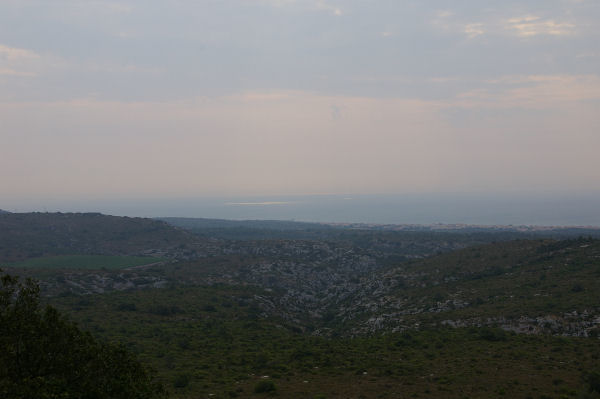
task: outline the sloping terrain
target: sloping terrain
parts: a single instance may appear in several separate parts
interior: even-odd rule
[[[446,327],[399,333],[364,335],[352,338],[317,336],[303,333],[273,313],[278,293],[247,286],[212,285],[170,289],[117,292],[100,296],[77,296],[54,298],[54,303],[77,320],[82,327],[103,338],[123,343],[146,363],[157,369],[162,380],[177,398],[261,398],[270,393],[285,398],[404,398],[408,397],[469,398],[507,397],[516,398],[569,398],[586,392],[587,373],[596,367],[600,358],[599,340],[516,334],[489,328],[458,329]]]
[[[138,218],[125,218],[94,214],[33,213],[4,215],[0,216],[0,265],[15,268],[15,262],[35,258],[36,265],[53,264],[54,273],[43,267],[33,269],[30,262],[18,270],[19,274],[40,278],[44,294],[54,295],[69,292],[81,294],[171,284],[205,284],[219,281],[240,284],[251,284],[288,291],[285,300],[291,311],[319,317],[332,297],[339,301],[356,289],[361,277],[410,259],[421,258],[473,245],[507,238],[505,233],[452,234],[429,232],[393,232],[324,227],[316,224],[269,221],[240,222],[198,219],[182,219],[195,227],[194,234],[160,221]],[[149,255],[178,261],[177,266],[113,272],[100,270],[83,272],[77,269],[91,269],[65,260],[64,265],[55,263],[57,255],[85,255],[130,256]],[[269,235],[309,235],[313,239],[265,238],[264,231]],[[214,227],[227,231],[215,237],[211,236]],[[223,237],[239,237],[249,235],[253,239],[231,239]],[[108,265],[102,269],[119,269],[113,265]]]
[[[128,255],[145,253],[149,254],[156,253],[175,252],[198,241],[196,237],[187,232],[162,222],[149,219],[108,216],[96,213],[9,213],[0,215],[0,264],[18,261],[29,258],[51,255],[79,254]]]
[[[0,216],[3,228],[0,248],[6,259],[17,255],[28,260],[18,268],[10,268],[11,273],[38,278],[46,301],[59,307],[95,335],[125,344],[157,370],[176,398],[264,397],[270,393],[289,398],[381,398],[438,397],[593,398],[600,353],[600,240],[585,238],[566,240],[542,239],[507,240],[514,234],[484,232],[380,231],[334,228],[302,233],[323,235],[321,239],[258,238],[254,228],[237,233],[234,226],[218,237],[188,232],[155,220],[110,217],[96,214],[13,214]],[[156,263],[119,263],[133,261],[132,255],[155,255]],[[114,266],[98,268],[101,260],[115,258]]]
[[[342,307],[338,315],[348,328],[362,324],[358,331],[401,330],[419,325],[437,325],[441,323],[455,326],[494,325],[520,332],[541,332],[581,336],[598,335],[600,326],[600,240],[578,239],[561,241],[543,240],[521,240],[474,247],[398,266],[370,279],[365,279],[361,287]]]
[[[39,278],[45,295],[85,294],[155,287],[226,284],[231,285],[252,285],[278,293],[269,306],[269,315],[275,315],[312,334],[337,334],[348,335],[412,329],[424,326],[496,326],[520,332],[563,334],[584,336],[597,334],[600,314],[600,241],[592,239],[560,240],[506,240],[506,232],[457,233],[353,230],[330,228],[319,230],[319,234],[331,233],[326,240],[261,239],[241,240],[202,238],[161,222],[148,219],[111,217],[97,214],[13,214],[0,217],[4,227],[0,246],[5,252],[14,253],[16,248],[29,248],[27,254],[79,253],[145,255],[163,256],[175,262],[144,266],[122,270],[118,264],[93,270],[88,267],[70,267],[75,263],[65,260],[63,268],[56,264],[56,256],[37,259],[27,264],[53,264],[52,268],[16,268],[19,274]],[[249,225],[299,229],[305,229],[310,224],[287,222],[256,222]],[[208,226],[238,226],[238,222],[200,221]]]

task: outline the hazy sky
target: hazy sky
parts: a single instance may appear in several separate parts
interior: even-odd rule
[[[457,192],[505,192],[588,191],[600,188],[600,0],[466,1],[336,0],[72,0],[1,0],[0,5],[0,195],[3,199],[230,195]]]

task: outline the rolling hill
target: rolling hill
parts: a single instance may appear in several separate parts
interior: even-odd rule
[[[513,232],[468,231],[456,232],[414,231],[387,231],[336,227],[312,230],[310,226],[279,224],[279,234],[272,223],[243,225],[203,221],[206,227],[192,227],[193,234],[160,221],[89,214],[0,214],[0,251],[4,258],[22,260],[8,270],[39,279],[46,301],[60,308],[87,330],[105,340],[122,343],[155,369],[174,397],[249,398],[272,394],[288,398],[402,398],[406,397],[473,398],[503,397],[526,398],[593,398],[599,377],[600,337],[600,240],[589,238],[564,239],[538,238]],[[169,261],[145,264],[145,258],[131,257],[142,254],[161,255]],[[99,268],[108,259],[115,264]]]
[[[20,261],[29,258],[53,255],[81,254],[124,255],[152,254],[169,255],[187,246],[199,242],[198,238],[183,230],[174,227],[163,222],[149,219],[108,216],[97,213],[5,213],[0,215],[0,263]]]

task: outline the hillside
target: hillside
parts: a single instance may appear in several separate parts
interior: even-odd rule
[[[525,333],[551,333],[559,335],[600,336],[600,241],[591,238],[561,241],[543,240],[521,240],[473,247],[391,268],[375,278],[364,280],[360,288],[340,308],[336,319],[350,329],[360,325],[356,331],[403,330],[415,325],[487,326],[500,326],[505,329]]]
[[[308,242],[253,243],[261,252],[252,256],[233,255],[175,263],[135,272],[162,277],[172,288],[139,290],[98,295],[56,297],[51,301],[74,316],[84,327],[110,340],[123,342],[157,370],[174,397],[262,397],[269,391],[285,398],[401,398],[405,397],[470,398],[508,397],[515,398],[595,398],[592,386],[600,355],[599,326],[600,241],[591,239],[570,240],[520,240],[475,246],[391,266],[364,265],[356,269],[354,278],[344,278],[343,268],[355,264],[361,255],[356,248],[344,248],[342,257],[335,257],[335,248]]]
[[[263,397],[270,392],[288,398],[514,397],[519,398],[589,397],[600,355],[600,239],[584,238],[565,240],[535,239],[517,232],[464,231],[460,232],[370,230],[338,227],[312,230],[306,226],[281,224],[280,237],[272,222],[265,222],[267,234],[260,237],[262,227],[233,226],[194,228],[192,233],[156,220],[105,216],[97,214],[0,214],[2,224],[0,247],[9,255],[17,253],[28,259],[7,265],[10,273],[39,278],[44,299],[72,316],[83,328],[106,340],[121,342],[154,367],[175,398]],[[290,234],[307,234],[313,238],[293,239]],[[146,254],[154,258],[133,257]]]
[[[343,298],[355,290],[361,277],[400,263],[487,242],[513,238],[515,233],[454,233],[410,231],[404,232],[359,230],[347,228],[320,228],[315,224],[269,221],[242,222],[196,219],[191,219],[194,229],[189,232],[156,220],[133,218],[121,218],[96,214],[15,214],[4,218],[4,237],[0,243],[5,267],[20,268],[17,273],[40,279],[44,294],[51,295],[73,292],[81,294],[168,284],[203,284],[217,281],[241,284],[252,284],[285,290],[289,307],[316,315],[321,314],[329,297]],[[105,271],[97,269],[119,270],[118,265],[107,264],[87,272],[75,272],[74,269],[91,269],[74,263],[71,258],[62,265],[49,258],[58,255],[151,255],[180,261],[176,266],[130,270],[126,273]],[[38,260],[23,263],[18,261],[32,257]],[[52,271],[42,265],[52,265]]]
[[[69,254],[94,254],[113,255],[156,254],[175,253],[177,248],[181,249],[199,240],[185,231],[173,227],[163,222],[149,219],[108,216],[97,213],[5,213],[0,215],[0,263],[13,262],[35,257]]]
[[[513,398],[545,398],[574,397],[585,392],[587,373],[597,366],[600,355],[599,340],[521,335],[490,328],[468,329],[437,328],[398,333],[367,335],[351,338],[317,336],[303,333],[273,313],[278,294],[253,287],[215,285],[157,290],[142,290],[95,296],[55,298],[54,303],[75,318],[81,326],[106,339],[123,343],[144,361],[158,370],[161,379],[176,398],[261,398],[270,393],[283,398],[403,398],[407,397],[468,398],[508,397]]]
[[[8,264],[19,274],[39,278],[45,295],[85,294],[154,287],[226,284],[231,285],[252,285],[278,293],[271,301],[268,313],[288,321],[302,330],[324,335],[337,334],[348,335],[413,329],[417,326],[498,326],[518,332],[564,334],[585,336],[597,333],[600,314],[599,299],[596,293],[600,291],[600,241],[592,239],[562,240],[502,240],[509,238],[505,232],[455,233],[423,231],[377,231],[331,228],[319,230],[328,240],[267,239],[231,240],[193,235],[160,221],[135,218],[122,218],[93,214],[13,214],[0,216],[0,221],[10,219],[16,225],[9,241],[10,229],[2,229],[5,238],[0,246],[12,254],[16,245],[27,248],[27,255],[40,253],[46,256],[26,262]],[[126,258],[103,264],[105,258],[59,258],[46,255],[64,254],[159,255],[175,260],[172,264]],[[281,229],[304,229],[307,225],[282,222]],[[221,221],[203,221],[208,226],[221,225]],[[233,223],[228,229],[235,233],[238,224]],[[264,226],[273,226],[273,222],[267,221]]]

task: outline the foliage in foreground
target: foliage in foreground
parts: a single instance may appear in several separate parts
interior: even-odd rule
[[[0,279],[0,397],[9,399],[16,398],[95,398],[149,398],[163,396],[163,388],[153,380],[151,375],[128,351],[121,347],[98,342],[88,333],[83,332],[52,307],[41,308],[39,301],[39,287],[29,279],[23,284],[16,278],[9,275],[2,275]]]

